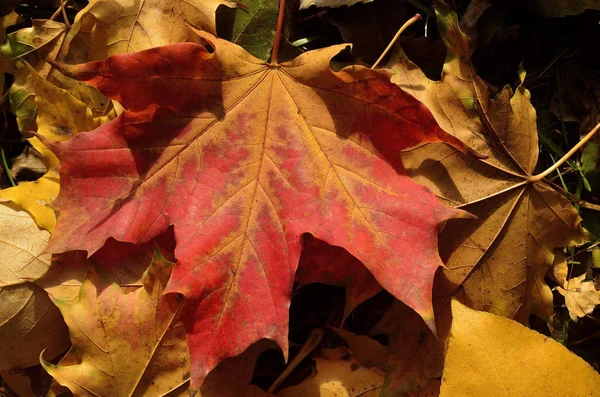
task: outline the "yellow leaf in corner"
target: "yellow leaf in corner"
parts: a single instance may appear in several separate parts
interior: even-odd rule
[[[453,299],[452,304],[453,321],[450,332],[440,395],[441,397],[518,396],[533,396],[538,397],[562,395],[574,396],[592,396],[600,390],[600,375],[583,360],[555,341],[525,327],[514,321],[487,313],[472,310]]]

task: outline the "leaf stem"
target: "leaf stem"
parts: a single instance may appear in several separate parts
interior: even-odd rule
[[[267,393],[273,393],[279,386],[295,368],[299,365],[301,361],[317,347],[321,341],[323,337],[323,330],[317,328],[312,330],[311,334],[298,353],[276,380],[272,384],[267,391]]]
[[[285,13],[285,0],[279,0],[279,11],[276,31],[274,44],[271,57],[271,65],[278,65],[278,59],[279,51],[281,43],[281,39],[283,32],[283,25]]]
[[[422,18],[420,14],[417,14],[404,23],[397,32],[386,48],[370,69],[375,69],[387,54],[403,32],[410,26],[414,23]]]
[[[553,172],[564,163],[586,143],[590,139],[594,136],[600,127],[600,122],[595,127],[570,150],[560,159],[554,164],[550,167],[541,173],[527,178],[527,182],[532,183],[538,182]]]

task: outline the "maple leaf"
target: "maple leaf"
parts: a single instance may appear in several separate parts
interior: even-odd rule
[[[174,43],[187,41],[191,32],[187,23],[216,35],[216,11],[219,6],[237,7],[238,2],[225,0],[129,0],[125,2],[118,0],[92,0],[77,15],[66,39],[67,44],[63,52],[81,53],[83,48],[88,47],[86,60],[98,60],[113,55],[138,51]]]
[[[487,313],[473,310],[453,299],[451,304],[453,319],[449,338],[440,393],[440,397],[461,396],[495,396],[518,395],[553,396],[560,394],[583,396],[593,396],[600,386],[600,376],[590,365],[557,342],[525,327],[514,321]]]
[[[49,233],[38,228],[31,216],[12,203],[0,204],[0,278],[0,337],[3,342],[0,351],[0,369],[25,368],[39,363],[39,353],[46,348],[49,356],[53,358],[68,348],[68,336],[66,327],[57,309],[52,303],[44,291],[33,283],[48,271],[51,256],[43,253],[49,238]]]
[[[471,307],[527,322],[531,312],[548,321],[553,314],[552,293],[543,279],[553,260],[554,248],[583,243],[589,237],[581,225],[581,218],[568,200],[545,182],[532,179],[538,156],[538,141],[535,110],[531,104],[529,91],[523,86],[525,71],[520,72],[521,83],[514,92],[507,85],[491,103],[486,86],[476,74],[469,60],[468,40],[459,28],[456,14],[439,2],[436,9],[440,29],[448,50],[441,81],[431,81],[400,52],[392,63],[396,74],[391,78],[428,107],[442,128],[488,157],[484,160],[470,158],[445,145],[427,145],[403,154],[403,160],[410,175],[417,181],[427,186],[449,205],[463,209],[478,216],[478,220],[470,222],[449,221],[440,236],[440,251],[448,268],[441,273],[448,282],[437,292],[450,295],[460,288],[463,298]]]
[[[106,281],[106,277],[92,270],[81,286],[78,299],[74,302],[66,302],[53,298],[64,317],[70,332],[73,348],[58,366],[42,360],[43,368],[62,385],[67,387],[76,395],[108,396],[119,395],[164,395],[187,381],[189,374],[189,355],[185,340],[185,330],[182,324],[177,322],[176,317],[180,304],[174,294],[162,295],[168,280],[172,265],[157,252],[143,278],[143,287],[127,295],[118,285]]]
[[[136,244],[150,239],[174,225],[177,263],[166,292],[181,292],[193,304],[185,317],[192,360],[192,386],[196,389],[209,371],[222,359],[241,353],[250,343],[262,338],[274,339],[287,353],[287,332],[290,295],[301,247],[300,235],[308,232],[330,244],[341,246],[362,261],[381,285],[433,324],[431,297],[432,277],[440,263],[437,251],[437,226],[440,221],[466,214],[440,205],[434,196],[402,174],[400,150],[421,142],[445,141],[467,150],[463,144],[438,128],[425,107],[389,82],[390,73],[352,66],[336,73],[329,68],[329,60],[346,46],[337,46],[309,52],[289,62],[275,65],[258,60],[234,44],[199,31],[211,49],[192,43],[176,44],[81,65],[58,67],[71,76],[90,83],[125,107],[123,115],[93,131],[61,143],[45,140],[61,161],[61,191],[54,205],[61,213],[47,250],[57,253],[77,249],[95,253],[109,237]]]

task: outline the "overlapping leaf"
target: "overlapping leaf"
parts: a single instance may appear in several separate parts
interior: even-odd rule
[[[0,18],[0,39],[4,43],[6,33],[6,29],[11,26],[16,24],[20,19],[19,15],[13,11],[6,15],[5,15]],[[0,90],[4,95],[4,85],[5,79],[4,74],[5,68],[3,64],[0,68]]]
[[[389,337],[388,344],[389,358],[384,368],[386,372],[385,381],[381,393],[381,397],[399,396],[420,391],[424,388],[433,380],[442,376],[443,358],[442,347],[438,339],[415,312],[400,302],[395,301],[370,333],[374,335],[385,335]]]
[[[271,50],[275,36],[275,29],[277,24],[278,8],[279,4],[277,0],[252,0],[243,2],[244,6],[236,9],[232,28],[231,41],[239,45],[258,58],[268,60],[271,54]]]
[[[505,87],[495,99],[488,103],[488,91],[469,61],[468,40],[458,27],[456,15],[440,3],[437,10],[439,26],[449,51],[440,82],[431,81],[401,53],[394,62],[394,81],[428,106],[441,127],[489,157],[483,161],[470,158],[445,145],[427,145],[406,154],[403,158],[410,174],[419,182],[429,187],[448,204],[464,209],[478,216],[479,220],[472,222],[450,221],[440,236],[440,250],[449,268],[443,272],[448,281],[444,293],[452,293],[461,287],[465,301],[472,307],[508,317],[516,316],[525,323],[531,312],[547,320],[553,313],[551,291],[544,281],[544,275],[552,263],[554,248],[583,243],[586,238],[579,216],[568,200],[543,181],[534,183],[527,181],[535,169],[538,154],[536,115],[530,101],[529,93],[522,84],[526,74],[521,73],[521,83],[514,93],[510,87]]]
[[[37,364],[39,355],[46,348],[50,359],[68,348],[68,334],[59,312],[42,289],[32,283],[47,272],[51,256],[43,253],[50,235],[47,231],[39,229],[32,218],[18,207],[12,204],[0,204],[0,337],[2,341],[2,348],[0,352],[0,369],[22,368]]]
[[[573,321],[592,313],[597,305],[600,305],[600,291],[597,290],[593,280],[584,281],[588,275],[585,273],[577,277],[567,279],[568,271],[568,267],[565,253],[557,250],[553,267],[553,276],[558,285],[555,289],[565,298],[565,304]]]
[[[45,80],[49,77],[52,69],[51,65],[44,58],[55,59],[63,42],[65,33],[65,24],[47,20],[33,20],[33,26],[19,30],[8,35],[6,42],[0,48],[0,64],[6,73],[14,74],[15,80],[10,88],[9,95],[11,106],[11,111],[15,114],[20,131],[25,132],[36,128],[35,117],[36,119],[35,91],[31,84],[30,73],[24,61],[28,62]]]
[[[600,387],[600,375],[588,364],[557,342],[508,319],[473,310],[453,299],[452,306],[453,319],[444,368],[440,396],[445,397],[461,396],[470,397],[485,395],[490,397],[511,395],[530,396],[553,396],[558,395],[593,396]]]
[[[83,103],[65,91],[49,83],[30,68],[27,84],[35,94],[34,114],[37,114],[37,133],[41,136],[58,141],[66,140],[82,132],[91,130],[115,116],[112,112],[106,117],[93,117],[91,110]],[[31,182],[23,182],[17,186],[0,191],[0,199],[13,201],[31,214],[41,228],[52,231],[56,223],[55,211],[49,206],[58,195],[59,187],[58,160],[55,155],[40,142],[38,138],[28,139],[31,144],[39,153],[47,169],[46,173],[38,180]]]
[[[447,141],[464,148],[461,143],[439,129],[424,106],[389,82],[389,73],[354,66],[334,73],[327,64],[342,46],[313,51],[282,65],[269,65],[255,58],[236,45],[201,33],[212,50],[189,42],[110,58],[106,61],[61,68],[70,75],[89,82],[123,105],[126,110],[121,116],[90,133],[83,134],[63,143],[49,143],[61,161],[61,192],[55,204],[61,215],[48,249],[54,253],[77,249],[96,252],[109,237],[132,243],[144,242],[174,225],[177,263],[167,292],[180,292],[196,304],[186,317],[192,360],[193,388],[222,358],[237,355],[258,338],[272,338],[287,352],[287,324],[290,293],[300,251],[300,236],[306,231],[331,244],[343,247],[363,262],[380,284],[432,323],[431,290],[434,273],[440,262],[436,250],[438,222],[463,213],[439,205],[435,197],[403,175],[399,151],[420,142]]]
[[[66,52],[75,45],[75,51],[70,50],[72,57],[86,55],[85,60],[98,60],[117,54],[128,53],[179,42],[187,41],[191,33],[188,24],[212,33],[216,33],[216,11],[219,6],[237,7],[237,1],[219,0],[130,0],[126,1],[112,0],[92,0],[76,17],[67,37],[68,46],[64,48]],[[81,50],[87,48],[86,53]]]
[[[376,368],[367,368],[360,365],[355,361],[351,359],[329,359],[320,357],[315,359],[316,363],[316,375],[295,386],[288,387],[280,391],[277,395],[281,397],[296,397],[309,396],[332,397],[342,396],[355,397],[377,397],[380,393],[383,381],[383,375],[381,371]]]
[[[75,396],[163,395],[177,388],[188,380],[189,374],[189,358],[183,325],[177,322],[176,317],[180,304],[175,295],[161,295],[168,280],[172,265],[157,253],[143,278],[143,287],[126,295],[118,285],[104,281],[104,276],[92,271],[82,285],[78,299],[72,303],[53,299],[63,315],[70,331],[73,348],[58,366],[42,361],[43,366],[49,374],[61,384],[69,388]]]

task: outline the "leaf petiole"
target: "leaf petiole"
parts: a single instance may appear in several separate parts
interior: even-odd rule
[[[274,44],[271,57],[271,65],[278,65],[278,59],[279,51],[281,43],[281,39],[283,32],[283,25],[285,13],[285,0],[280,0],[279,5],[279,9],[277,25]]]
[[[276,380],[272,384],[267,391],[267,393],[273,393],[279,386],[295,368],[299,365],[301,361],[317,347],[321,341],[323,337],[323,330],[315,327],[312,331],[309,337],[302,347],[298,353]]]
[[[386,48],[370,69],[375,69],[391,49],[392,47],[399,38],[402,33],[410,26],[414,23],[422,18],[420,14],[417,13],[411,18],[401,26]]]
[[[541,173],[536,175],[531,176],[527,178],[527,182],[532,183],[538,182],[553,172],[564,163],[586,143],[590,139],[594,136],[600,127],[600,122],[595,127],[570,150],[560,159],[554,164],[550,167]]]

